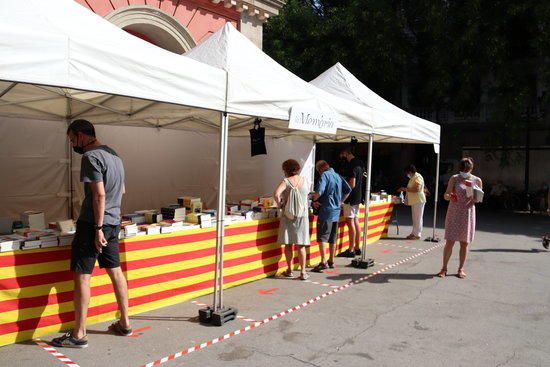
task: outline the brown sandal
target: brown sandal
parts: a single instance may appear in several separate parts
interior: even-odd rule
[[[457,277],[461,279],[467,278],[465,277],[467,276],[463,269],[459,269],[457,273]]]
[[[295,277],[294,276],[293,272],[289,269],[286,269],[282,274],[283,277],[291,278]]]
[[[443,270],[442,268],[438,274],[436,275],[441,278],[446,277],[447,273],[447,269],[443,268]]]
[[[121,336],[131,336],[133,333],[133,331],[130,327],[129,329],[123,328],[120,322],[120,319],[109,326],[109,330],[111,330],[117,334]]]

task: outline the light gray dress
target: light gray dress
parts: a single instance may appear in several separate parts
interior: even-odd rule
[[[293,244],[310,246],[309,218],[308,215],[290,220],[281,212],[280,222],[277,241],[281,244]],[[307,203],[307,198],[309,191],[309,185],[304,181],[298,191],[302,199]],[[282,195],[284,200],[286,201],[288,197],[291,183],[285,179],[285,182],[287,186]]]

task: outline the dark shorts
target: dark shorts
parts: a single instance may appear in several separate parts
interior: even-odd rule
[[[120,226],[103,225],[103,232],[107,241],[107,246],[103,247],[102,252],[98,253],[95,247],[95,236],[96,232],[93,224],[79,221],[77,223],[75,236],[72,243],[71,256],[71,264],[70,269],[74,272],[86,274],[91,274],[95,265],[97,259],[101,268],[115,268],[120,266],[120,262],[118,238]]]
[[[337,226],[338,222],[327,221],[317,220],[317,242],[321,242],[325,243],[334,244],[336,239],[337,230]]]

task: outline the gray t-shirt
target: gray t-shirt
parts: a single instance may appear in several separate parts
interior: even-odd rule
[[[121,213],[120,209],[123,192],[124,182],[124,169],[122,161],[115,151],[107,146],[103,145],[83,153],[81,165],[81,180],[84,184],[85,197],[82,203],[79,220],[90,223],[95,224],[92,201],[92,191],[90,187],[90,183],[95,182],[103,182],[105,189],[105,208],[103,224],[112,225],[120,225]]]

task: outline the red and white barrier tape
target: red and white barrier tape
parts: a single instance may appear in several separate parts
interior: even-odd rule
[[[326,283],[322,283],[314,281],[306,280],[303,282],[309,283],[326,287],[336,288],[341,287],[337,285],[333,285]]]
[[[258,321],[253,319],[247,318],[243,316],[239,315],[237,315],[237,319],[243,320],[244,321],[253,323],[257,323]]]
[[[393,244],[377,243],[380,245],[391,247],[395,247],[400,248],[409,249],[421,251],[423,249],[414,247],[403,245],[397,245]]]
[[[389,265],[371,274],[340,286],[307,301],[279,313],[271,316],[261,321],[257,321],[249,326],[240,329],[195,346],[157,360],[141,366],[142,367],[150,367],[159,365],[167,362],[187,355],[193,352],[203,349],[207,347],[256,328],[267,323],[304,308],[320,300],[352,286],[365,281],[379,274],[432,251],[442,246],[443,245],[439,244],[408,257],[398,262]]]
[[[43,341],[39,339],[35,339],[34,342],[44,350],[48,352],[53,356],[66,365],[72,367],[81,367],[76,363],[74,362],[63,354],[58,352],[57,350],[48,344]]]

